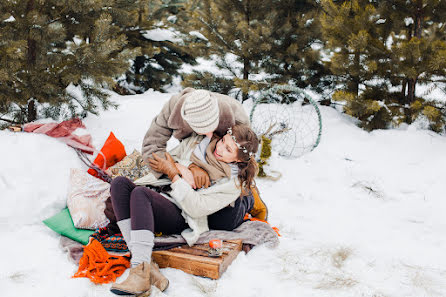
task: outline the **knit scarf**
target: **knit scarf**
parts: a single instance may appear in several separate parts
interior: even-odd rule
[[[207,163],[203,161],[193,153],[192,153],[190,161],[206,171],[209,175],[211,182],[215,182],[225,177],[231,178],[231,169],[229,165],[224,162],[218,161],[213,153],[216,147],[216,145],[220,138],[214,136],[209,144],[206,149],[206,155],[205,160],[206,158]]]
[[[86,277],[96,284],[100,284],[114,282],[117,278],[123,274],[126,269],[130,267],[129,257],[121,256],[114,256],[110,255],[98,240],[93,237],[90,237],[89,243],[85,246],[83,255],[79,262],[79,267],[77,272],[73,276],[73,278]]]

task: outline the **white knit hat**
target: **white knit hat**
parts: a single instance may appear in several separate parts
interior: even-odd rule
[[[181,116],[190,126],[196,133],[203,134],[215,131],[218,126],[219,122],[219,108],[217,99],[209,91],[203,90],[196,90],[192,92],[187,94],[181,109]]]

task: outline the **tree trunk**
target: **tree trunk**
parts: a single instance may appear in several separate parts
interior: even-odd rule
[[[423,0],[417,0],[415,10],[414,17],[413,36],[419,38],[417,39],[421,39],[422,28],[423,6]],[[415,93],[417,80],[417,76],[416,78],[409,79],[408,85],[407,104],[411,104],[415,99]]]
[[[32,39],[29,33],[31,32],[28,32],[27,47],[27,60],[29,65],[34,65],[36,60],[37,44],[36,40]],[[29,0],[26,7],[26,12],[29,13],[30,11],[34,9],[35,0]],[[31,29],[32,28],[28,29],[31,30]]]
[[[415,92],[417,79],[408,79],[407,95],[406,100],[406,104],[412,104],[415,99]]]
[[[28,32],[27,45],[27,58],[28,66],[31,68],[35,65],[36,61],[37,51],[37,44],[36,40],[32,39],[30,33],[31,32]],[[33,99],[29,100],[28,105],[26,109],[26,116],[27,122],[31,122],[36,120],[37,117],[37,113],[35,105],[35,101],[36,100]],[[35,0],[28,0],[26,9],[27,13],[34,9],[35,4]]]
[[[416,38],[421,38],[422,28],[423,9],[423,0],[418,0],[417,3],[415,17],[414,36],[418,37]]]
[[[27,113],[27,122],[31,122],[36,120],[37,116],[37,111],[35,105],[35,101],[36,100],[32,99],[28,102]]]
[[[353,80],[354,86],[353,84],[354,89],[353,90],[357,99],[359,96],[360,73],[360,52],[356,50],[354,60],[354,65],[356,69],[357,73],[353,76]]]
[[[413,30],[414,28],[413,36],[419,38],[417,39],[421,39],[422,28],[423,4],[423,0],[417,0],[416,5],[414,16],[414,23]],[[413,103],[415,99],[415,93],[416,89],[417,77],[408,80],[408,93],[406,99],[406,103],[409,104]]]
[[[246,81],[248,80],[249,76],[249,66],[250,62],[249,59],[245,58],[244,59],[243,75],[243,79]],[[248,92],[243,91],[242,101],[244,101],[248,99]]]
[[[27,55],[27,60],[29,65],[34,65],[36,61],[36,45],[37,45],[36,41],[30,38],[28,38],[27,41],[27,46],[28,50]]]
[[[250,61],[248,58],[244,57],[243,62],[244,60],[243,71],[243,78],[246,82],[248,80],[249,76],[249,71]],[[245,11],[245,13],[247,24],[249,27],[250,21],[250,1],[248,0],[247,3]],[[243,91],[242,100],[242,102],[248,99],[248,92]]]
[[[402,82],[402,87],[401,94],[404,99],[406,95],[406,93],[407,79],[403,79]]]
[[[410,38],[415,37],[421,40],[422,34],[422,29],[423,7],[423,0],[417,0],[415,6],[414,16],[413,35],[411,31]],[[415,96],[417,80],[418,76],[416,77],[408,79],[406,102],[404,103],[409,107],[405,108],[406,112],[406,122],[410,124],[412,121],[412,112],[410,106],[415,100]]]

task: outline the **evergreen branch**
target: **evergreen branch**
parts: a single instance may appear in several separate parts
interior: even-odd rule
[[[428,79],[419,78],[416,80],[423,82],[438,83],[446,83],[446,79],[442,79],[438,80]]]
[[[439,29],[438,27],[438,31],[443,33],[444,32],[446,27],[446,23],[443,23]]]
[[[15,121],[0,117],[0,121],[4,121],[12,124],[16,124],[20,125],[21,123]]]
[[[215,35],[226,47],[232,51],[233,51],[233,49],[224,39],[215,27],[205,21],[204,20],[202,17],[199,17],[198,20],[203,24],[209,28]]]
[[[417,80],[418,82],[433,83],[446,83],[446,79],[438,79],[438,80],[426,78],[423,78],[419,76],[418,75]],[[398,79],[402,79],[402,80],[407,78],[406,76],[396,75],[393,76],[393,77]]]
[[[343,107],[345,106],[345,104],[339,103],[335,101],[332,101],[330,98],[330,105],[335,105]]]
[[[88,110],[82,103],[78,98],[75,98],[77,97],[70,94],[67,95],[71,98],[69,99],[71,99],[77,102],[84,111],[86,110],[87,112]]]
[[[227,63],[226,59],[222,59],[222,66],[230,72],[234,77],[238,77],[236,73],[234,72],[232,67]]]
[[[56,22],[60,20],[61,18],[60,17],[55,19],[50,20],[45,24],[48,25],[49,25]]]
[[[390,56],[391,56],[389,52],[382,49],[372,44],[368,44],[369,47],[377,52],[378,52],[384,55],[385,57],[390,58]],[[354,34],[353,27],[345,26],[344,25],[344,30],[346,30],[347,31],[345,35],[346,36],[351,35],[349,34]],[[334,19],[336,17],[331,14],[325,9],[324,9],[323,5],[320,5],[320,9],[327,15]]]

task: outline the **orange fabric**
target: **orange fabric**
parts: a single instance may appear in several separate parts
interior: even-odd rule
[[[257,221],[263,222],[269,225],[269,223],[267,221],[259,219],[252,217],[251,217],[249,213],[247,213],[244,218],[244,220]],[[276,227],[272,227],[272,228],[276,233],[280,238],[281,236],[279,232],[279,229]]]
[[[91,239],[88,245],[84,247],[84,253],[79,263],[79,269],[73,276],[73,278],[82,277],[88,277],[93,283],[100,284],[114,282],[116,278],[122,275],[126,269],[130,267],[130,262],[128,258],[123,256],[110,256],[98,240],[94,239]]]
[[[253,196],[254,200],[254,204],[252,209],[250,213],[253,217],[259,219],[263,221],[266,221],[268,212],[267,213],[267,208],[265,204],[263,202],[260,197],[258,188],[256,186],[252,186],[251,188],[251,192]]]
[[[126,152],[124,146],[115,136],[111,131],[109,136],[105,142],[101,150],[102,154],[98,154],[96,158],[93,163],[102,169],[106,169],[122,160],[126,156]],[[88,171],[88,173],[96,177],[100,177],[94,169],[90,168]],[[105,160],[103,159],[105,155]]]

